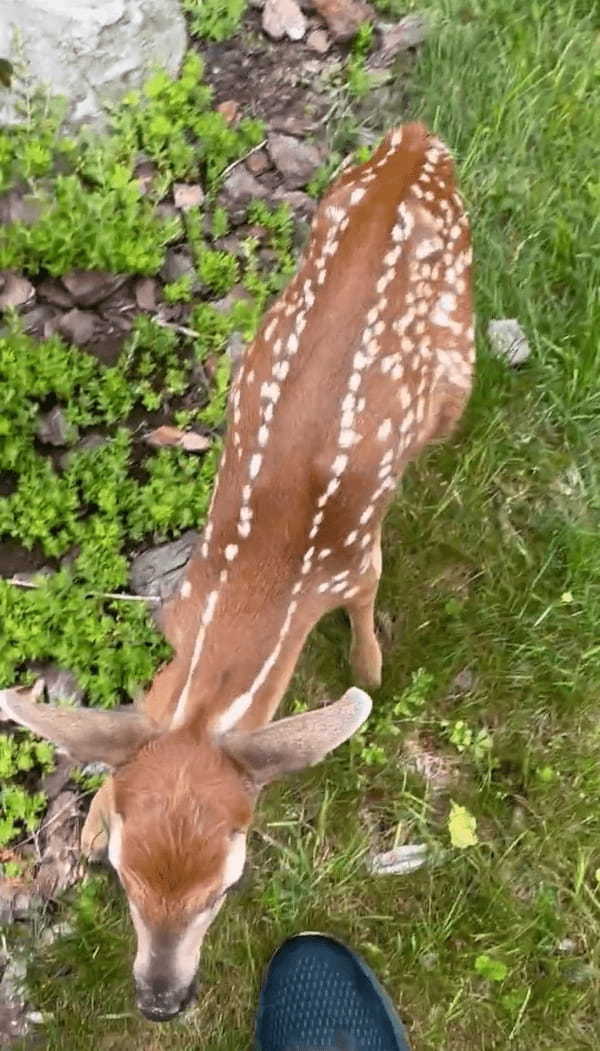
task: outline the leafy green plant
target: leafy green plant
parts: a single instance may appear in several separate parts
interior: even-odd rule
[[[509,970],[506,964],[485,954],[481,954],[475,959],[474,968],[477,973],[489,981],[496,982],[503,982],[508,975]]]
[[[235,32],[241,22],[247,6],[247,0],[183,0],[183,8],[188,13],[191,34],[200,38],[218,41],[225,40]]]
[[[365,67],[366,60],[373,45],[374,37],[374,25],[370,22],[364,22],[358,29],[351,46],[351,52],[345,64],[344,71],[347,89],[350,95],[356,98],[364,97],[369,91],[372,85],[372,78]]]
[[[451,743],[456,747],[459,752],[468,752],[476,761],[480,761],[489,754],[493,746],[493,737],[485,728],[478,730],[473,729],[463,720],[457,720],[453,722],[442,720],[441,725],[445,728]]]
[[[231,255],[225,252],[204,249],[197,260],[199,276],[202,281],[214,295],[221,296],[231,289],[238,279],[239,270],[237,260]]]
[[[0,786],[0,847],[5,846],[16,838],[24,828],[27,832],[33,832],[40,822],[40,816],[47,800],[42,792],[30,793],[20,785],[11,783]]]
[[[189,302],[192,297],[192,292],[193,278],[191,274],[183,274],[180,278],[163,286],[163,294],[165,299],[170,305],[179,302]]]

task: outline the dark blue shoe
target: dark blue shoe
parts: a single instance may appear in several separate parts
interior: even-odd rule
[[[409,1051],[406,1034],[391,1001],[374,974],[361,958],[341,943],[329,937],[318,934],[303,934],[286,940],[270,961],[261,992],[256,1024],[257,1051]]]

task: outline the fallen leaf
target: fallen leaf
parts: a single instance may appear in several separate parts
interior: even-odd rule
[[[453,846],[462,849],[475,845],[479,842],[476,830],[477,823],[475,817],[464,807],[456,804],[452,802],[451,812],[448,821],[448,826],[451,842]]]
[[[174,426],[168,425],[163,425],[145,436],[146,442],[152,446],[163,447],[179,447],[191,452],[199,452],[208,449],[211,443],[209,438],[194,431],[184,431]]]
[[[219,104],[216,109],[223,117],[228,124],[233,123],[237,118],[239,110],[239,103],[235,100],[226,100]]]

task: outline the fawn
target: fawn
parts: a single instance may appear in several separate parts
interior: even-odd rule
[[[374,606],[381,569],[380,524],[406,464],[429,442],[447,436],[458,421],[470,392],[474,355],[469,226],[446,147],[418,123],[392,130],[368,162],[342,171],[315,214],[310,241],[295,277],[268,312],[231,386],[227,436],[209,514],[179,592],[163,605],[160,623],[175,652],[137,706],[113,711],[56,709],[17,688],[0,693],[4,716],[53,741],[79,761],[102,760],[114,770],[93,801],[81,838],[84,852],[93,858],[106,849],[125,890],[138,940],[134,974],[139,1009],[152,1020],[170,1019],[191,1000],[203,937],[244,867],[247,832],[260,788],[276,778],[317,762],[358,730],[370,712],[370,698],[356,687],[327,707],[271,722],[310,630],[326,612],[340,606],[348,611],[352,632],[351,663],[355,679],[368,687],[380,682],[381,656],[374,629]]]

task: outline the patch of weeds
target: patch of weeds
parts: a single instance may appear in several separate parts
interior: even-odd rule
[[[365,97],[372,87],[373,79],[366,68],[366,61],[374,43],[374,25],[370,22],[365,22],[360,25],[352,42],[350,54],[344,66],[345,83],[350,96],[357,99]]]
[[[238,279],[239,273],[238,263],[234,256],[222,251],[209,250],[205,248],[200,252],[197,262],[199,276],[212,295],[223,296],[231,289]]]
[[[31,735],[20,732],[14,735],[0,734],[0,841],[1,849],[20,836],[23,831],[32,832],[38,825],[46,800],[43,793],[30,791],[26,781],[26,775],[35,769],[44,772],[52,769],[54,764],[54,748],[47,742],[36,740]],[[5,877],[11,874],[6,862],[2,866]]]
[[[223,41],[234,34],[242,21],[247,5],[247,0],[183,0],[183,8],[188,15],[190,30],[193,36],[214,41]]]
[[[0,268],[18,268],[35,275],[42,269],[55,276],[75,267],[144,274],[156,273],[164,261],[165,247],[178,232],[180,220],[156,218],[154,194],[143,195],[135,174],[136,159],[141,151],[157,165],[160,173],[159,192],[163,197],[174,179],[202,178],[210,191],[227,165],[261,141],[264,127],[254,119],[243,119],[234,127],[229,126],[223,116],[212,109],[212,89],[203,82],[204,67],[199,55],[191,54],[185,59],[180,76],[174,80],[162,71],[151,76],[143,91],[128,94],[111,117],[111,134],[100,139],[84,135],[76,144],[59,136],[60,119],[56,117],[39,122],[37,110],[30,115],[30,123],[23,128],[0,130],[0,180],[7,187],[17,175],[27,180],[31,194],[40,202],[41,215],[30,225],[18,222],[0,230]],[[60,160],[60,172],[53,173]]]
[[[180,278],[163,286],[163,294],[167,303],[172,304],[180,302],[190,302],[192,298],[193,277],[189,274],[183,274]]]

